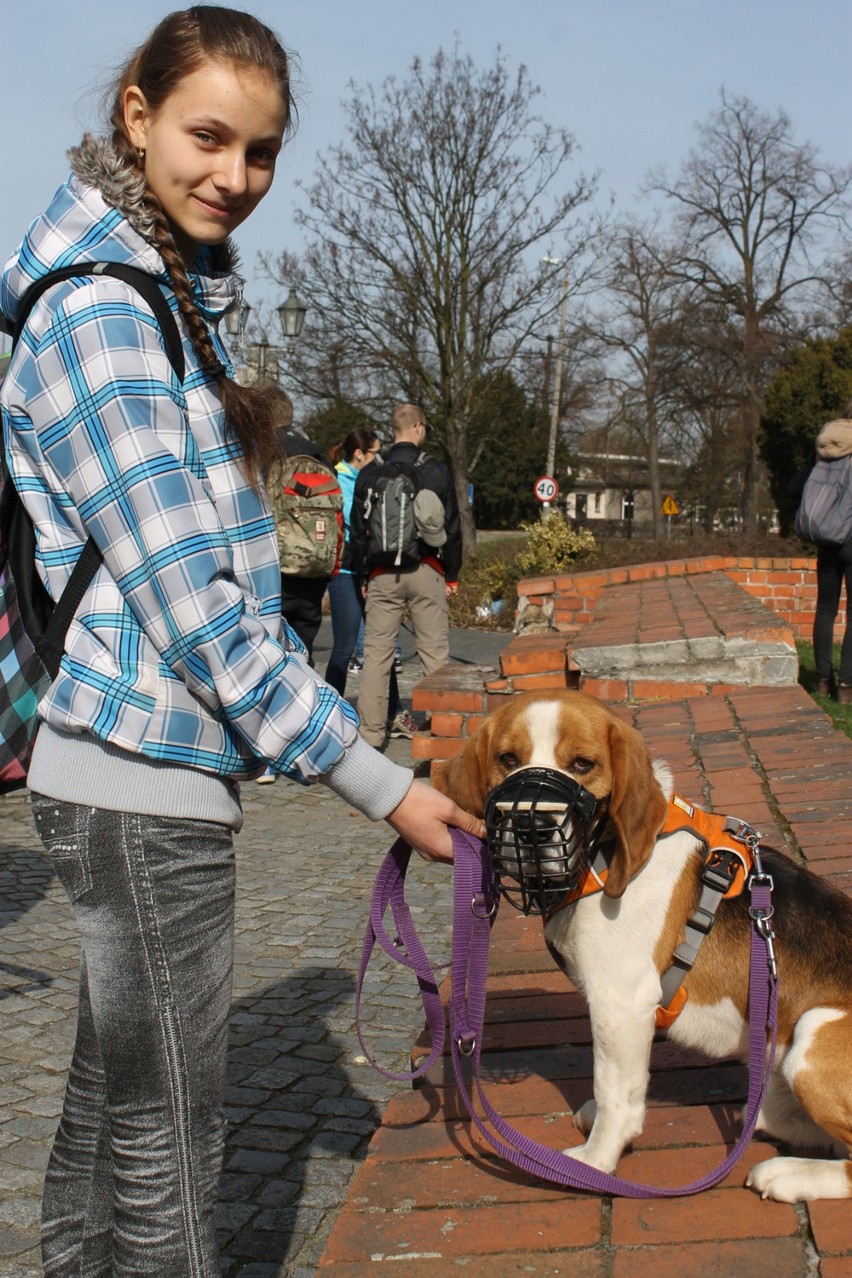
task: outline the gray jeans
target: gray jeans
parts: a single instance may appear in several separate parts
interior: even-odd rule
[[[192,820],[134,815],[79,806],[33,794],[33,811],[38,833],[75,910],[82,940],[77,1036],[61,1118],[46,1174],[42,1221],[42,1250],[45,1278],[106,1278],[111,1275],[207,1278],[220,1274],[214,1219],[224,1140],[222,1112],[232,974],[235,875],[232,832],[222,825]]]

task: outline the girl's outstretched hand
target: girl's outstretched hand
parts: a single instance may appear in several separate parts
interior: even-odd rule
[[[481,839],[485,839],[485,823],[458,806],[452,799],[420,781],[415,780],[403,800],[386,819],[393,829],[407,841],[427,861],[453,862],[453,851],[449,827],[457,827]]]

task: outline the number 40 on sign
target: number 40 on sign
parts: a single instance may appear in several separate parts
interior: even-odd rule
[[[533,487],[533,491],[537,500],[543,504],[547,504],[553,501],[558,494],[559,488],[557,483],[551,476],[542,476],[537,479]]]

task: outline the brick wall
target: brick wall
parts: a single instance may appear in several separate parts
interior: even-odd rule
[[[518,586],[518,615],[522,618],[527,608],[543,608],[556,629],[545,633],[523,634],[512,640],[501,657],[501,676],[487,679],[472,669],[462,671],[449,667],[417,685],[412,696],[414,709],[431,715],[431,731],[418,734],[412,744],[413,757],[423,760],[446,759],[459,751],[487,713],[496,707],[507,693],[537,689],[576,687],[580,672],[571,666],[568,650],[571,638],[581,626],[591,621],[598,598],[609,586],[689,574],[722,571],[787,622],[797,638],[811,638],[816,598],[815,560],[805,559],[705,556],[598,571],[524,579]],[[840,639],[845,629],[840,617],[835,634]],[[597,695],[607,696],[607,689],[589,687]],[[678,686],[682,694],[688,691],[686,684]]]
[[[521,616],[528,606],[553,602],[552,623],[559,631],[571,632],[591,620],[595,603],[601,592],[610,585],[713,571],[723,571],[751,594],[782,617],[792,628],[797,638],[810,639],[816,602],[816,583],[815,560],[806,559],[705,556],[660,563],[630,566],[611,570],[533,578],[520,581],[518,588],[518,612]],[[842,617],[838,621],[837,638],[842,638],[844,627]]]

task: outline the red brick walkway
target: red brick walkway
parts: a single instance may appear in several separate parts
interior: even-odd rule
[[[570,1275],[585,1278],[766,1278],[852,1278],[852,1210],[848,1201],[793,1205],[764,1202],[743,1187],[744,1175],[775,1146],[758,1140],[722,1185],[694,1197],[659,1200],[612,1199],[555,1189],[500,1162],[464,1116],[446,1059],[416,1091],[401,1085],[359,1170],[320,1264],[321,1271],[342,1278],[398,1272],[406,1278],[433,1278],[456,1272],[499,1278],[510,1275]],[[832,729],[828,720],[799,686],[715,689],[715,696],[677,696],[615,708],[642,733],[652,753],[669,760],[679,792],[705,806],[743,817],[763,831],[766,843],[785,849],[851,894],[852,742]],[[516,1127],[557,1149],[576,1141],[569,1114],[592,1093],[589,1025],[582,1000],[554,967],[542,943],[540,920],[524,918],[504,904],[493,934],[484,1063],[490,1100]],[[736,1138],[736,1114],[745,1097],[746,1071],[736,1062],[711,1063],[660,1038],[653,1050],[650,1104],[645,1131],[617,1169],[623,1177],[667,1185],[684,1184],[718,1165]]]

